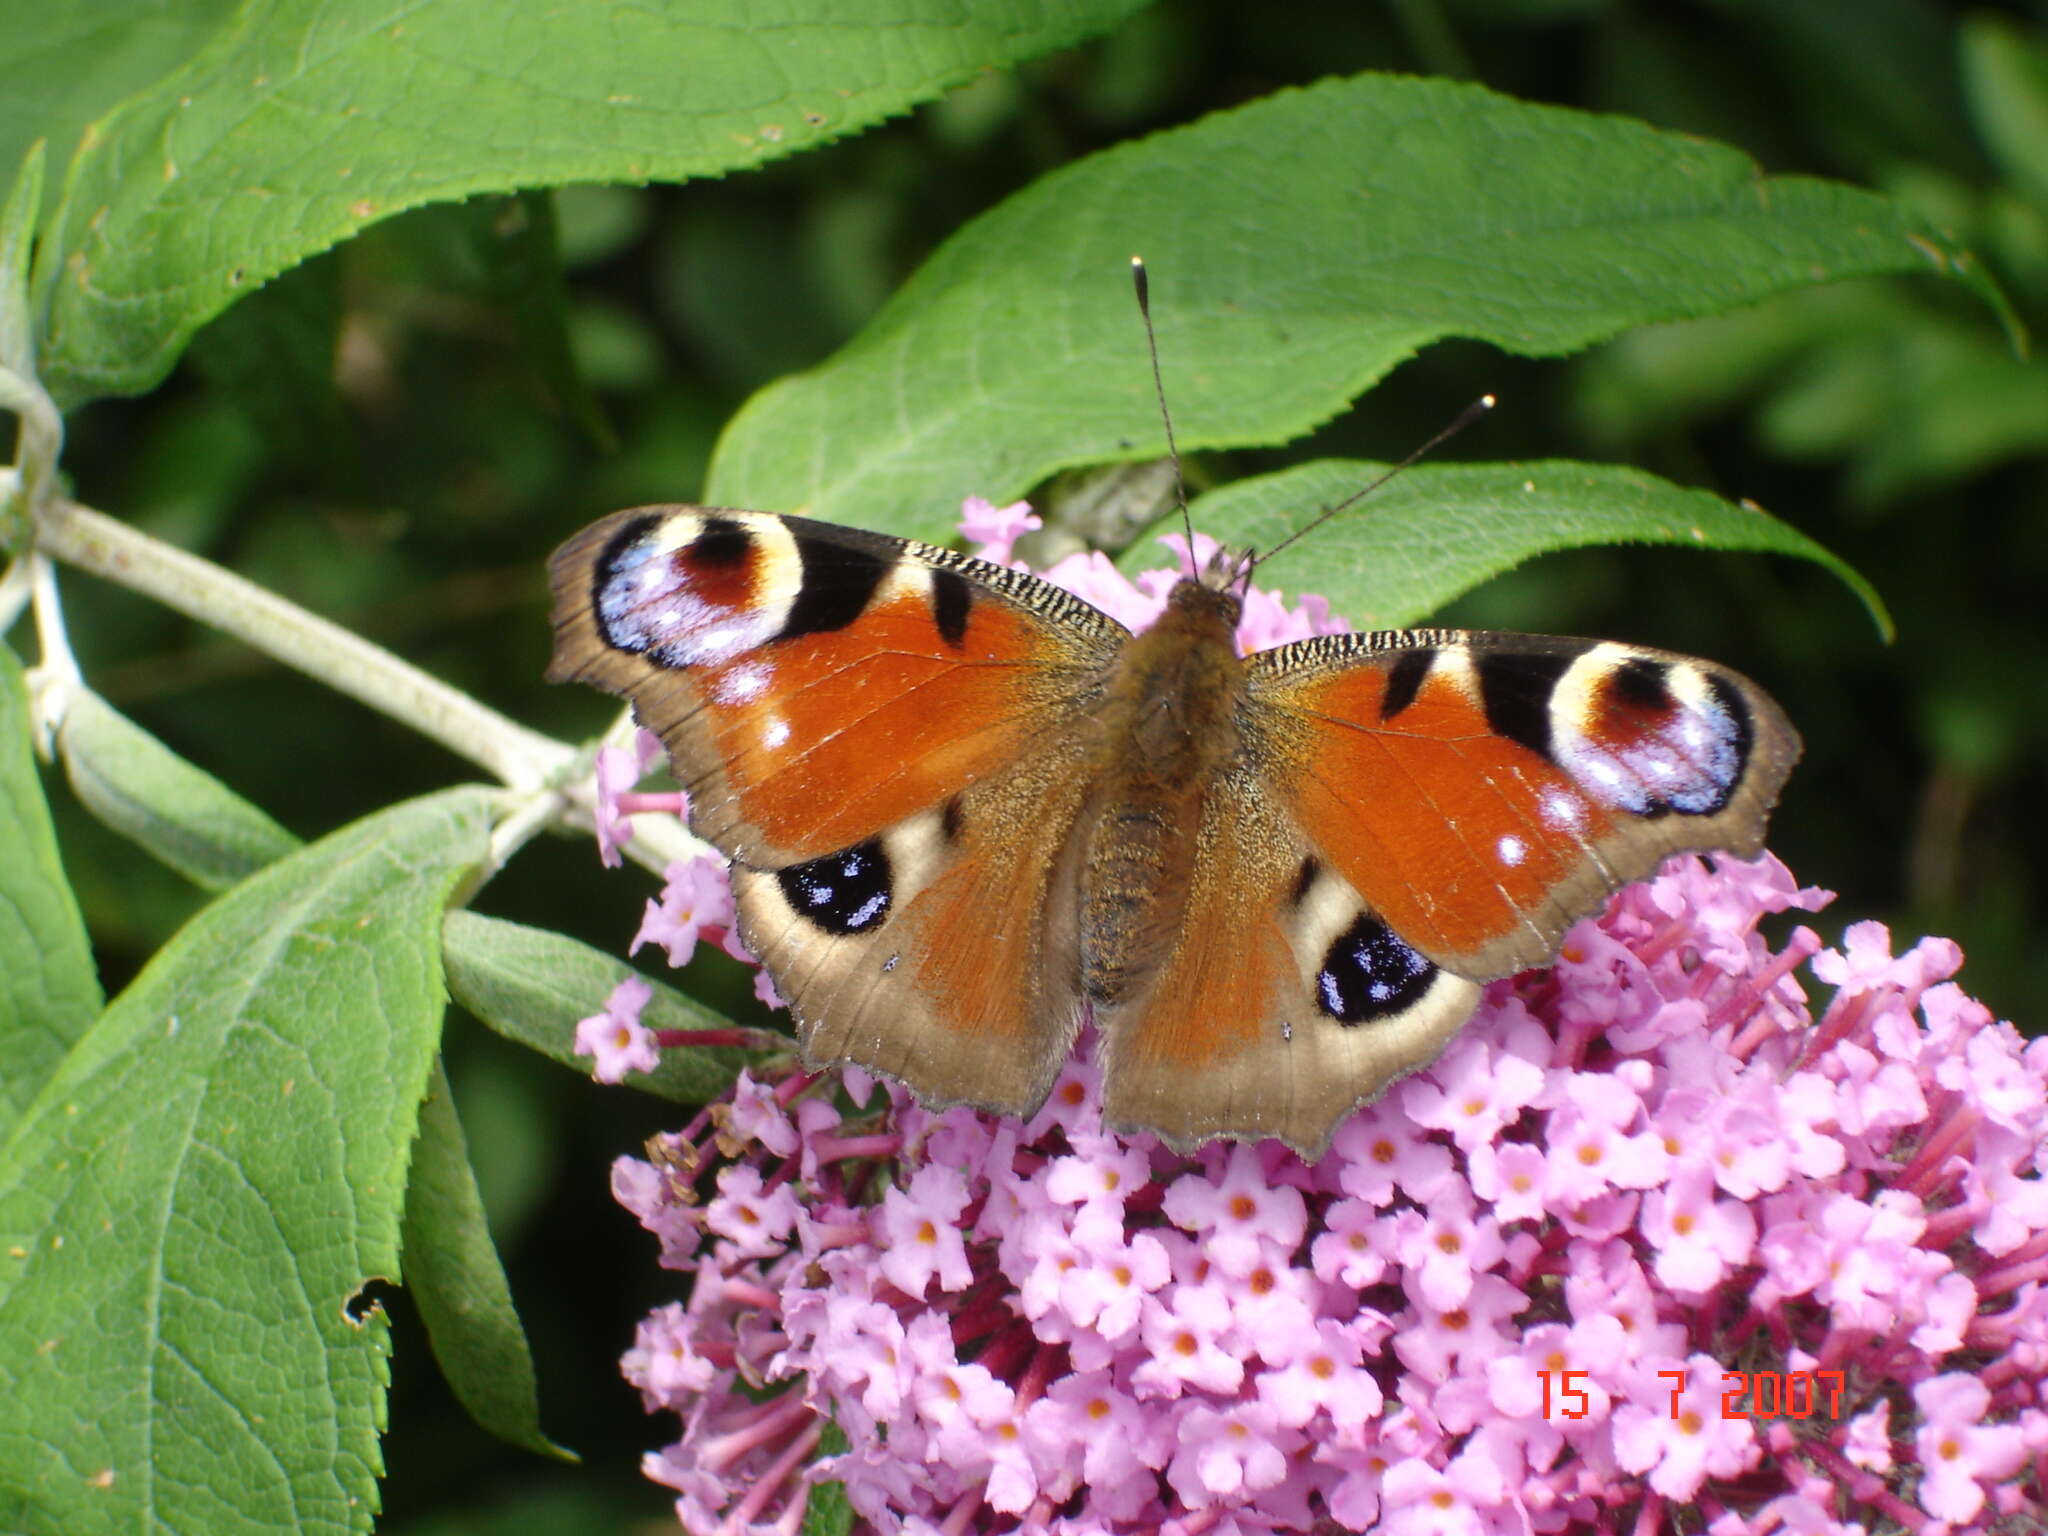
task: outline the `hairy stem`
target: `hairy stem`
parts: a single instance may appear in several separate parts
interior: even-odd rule
[[[48,502],[38,521],[37,546],[59,560],[152,597],[240,640],[422,733],[518,789],[539,789],[569,768],[576,758],[575,749],[517,723],[360,637],[223,568],[86,507],[60,498]]]

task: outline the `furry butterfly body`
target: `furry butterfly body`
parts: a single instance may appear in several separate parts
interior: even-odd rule
[[[731,857],[741,936],[789,1000],[808,1061],[857,1064],[903,1081],[924,1100],[1027,1115],[1043,1102],[1085,1016],[1097,1024],[1107,1116],[1185,1147],[1216,1136],[1277,1136],[1312,1157],[1350,1109],[1434,1058],[1477,1005],[1481,982],[1551,960],[1567,926],[1674,850],[1760,848],[1766,816],[1800,748],[1791,726],[1755,684],[1713,664],[1641,647],[1545,637],[1429,629],[1322,637],[1240,657],[1233,639],[1240,605],[1223,570],[1178,582],[1158,623],[1138,634],[1038,578],[933,547],[790,516],[681,506],[619,512],[576,535],[553,556],[555,680],[583,680],[627,697],[667,748],[698,832]]]

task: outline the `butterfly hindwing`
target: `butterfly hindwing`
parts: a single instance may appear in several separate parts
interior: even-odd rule
[[[1270,742],[1269,773],[1324,863],[1353,886],[1399,937],[1435,963],[1460,975],[1483,980],[1549,962],[1569,925],[1676,851],[1722,849],[1749,856],[1761,849],[1766,817],[1801,749],[1796,733],[1769,696],[1735,672],[1694,658],[1613,643],[1482,632],[1416,631],[1324,637],[1263,652],[1252,661],[1248,691]]]
[[[807,1059],[815,1066],[854,1064],[908,1082],[930,1108],[965,1102],[1009,1114],[1029,1114],[1042,1102],[1069,1051],[1080,1021],[1072,829],[1089,782],[1079,734],[1051,737],[994,777],[850,850],[781,871],[734,870],[742,939],[764,963],[791,1004]]]
[[[1206,804],[1184,921],[1177,941],[1149,987],[1120,1007],[1097,1013],[1103,1032],[1105,1116],[1116,1126],[1151,1128],[1182,1148],[1219,1135],[1278,1137],[1313,1160],[1343,1116],[1399,1076],[1427,1064],[1471,1014],[1480,994],[1476,984],[1433,965],[1393,935],[1349,884],[1318,857],[1288,809],[1268,791],[1262,771],[1226,776]]]

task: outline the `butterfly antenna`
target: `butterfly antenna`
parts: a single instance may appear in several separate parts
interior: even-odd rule
[[[1242,574],[1248,579],[1258,563],[1270,558],[1375,491],[1447,440],[1475,422],[1492,409],[1496,403],[1495,395],[1488,394],[1480,397],[1462,411],[1456,418],[1386,471],[1341,501],[1329,507],[1262,555],[1247,553],[1242,562]]]
[[[1184,478],[1165,395],[1155,333],[1149,307],[1149,283],[1147,270],[1141,256],[1134,255],[1131,260],[1134,289],[1145,332],[1155,392],[1165,432],[1169,458],[1172,465],[1176,499],[1183,523],[1190,577],[1198,577],[1200,573],[1195,568],[1194,540]]]

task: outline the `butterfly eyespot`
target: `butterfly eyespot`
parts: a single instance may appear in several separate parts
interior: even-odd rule
[[[1697,664],[1630,655],[1603,645],[1582,656],[1558,682],[1550,722],[1553,758],[1599,801],[1639,816],[1711,816],[1726,809],[1748,766],[1754,730],[1746,702],[1732,684]]]
[[[777,871],[775,877],[788,904],[799,915],[831,934],[855,934],[872,929],[886,918],[892,899],[891,867],[879,839],[871,839],[853,847]]]
[[[1316,981],[1316,995],[1322,1011],[1342,1025],[1357,1025],[1401,1012],[1418,1002],[1438,975],[1437,968],[1371,915],[1362,913],[1330,947]]]
[[[793,573],[793,556],[733,518],[690,514],[667,518],[651,514],[623,522],[594,564],[591,603],[599,634],[614,649],[644,654],[663,667],[678,669],[727,662],[775,637],[786,605],[776,595]]]

